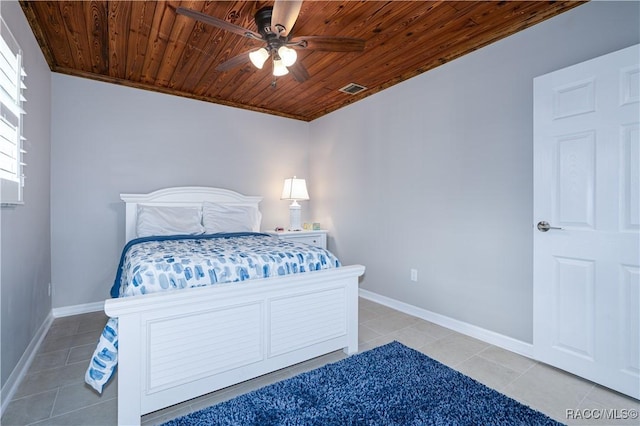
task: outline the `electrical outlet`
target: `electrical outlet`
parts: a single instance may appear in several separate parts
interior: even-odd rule
[[[411,281],[417,282],[418,280],[418,270],[416,269],[411,269],[410,272],[410,277]]]

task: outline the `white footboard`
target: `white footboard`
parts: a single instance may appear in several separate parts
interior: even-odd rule
[[[106,300],[105,311],[110,317],[119,317],[118,382],[118,424],[123,425],[139,424],[141,415],[283,368],[338,349],[350,354],[358,351],[358,277],[364,273],[364,267],[359,264],[339,268],[258,280],[135,297]]]

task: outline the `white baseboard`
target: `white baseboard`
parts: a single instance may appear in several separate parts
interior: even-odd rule
[[[104,310],[104,302],[96,302],[94,303],[84,304],[52,309],[52,310],[34,336],[7,380],[0,390],[0,412],[4,412],[29,368],[39,348],[55,318],[99,311]]]
[[[486,329],[436,313],[366,290],[360,288],[359,293],[360,297],[384,305],[402,312],[434,323],[485,342],[533,359],[533,345]]]
[[[0,390],[0,412],[5,412],[7,406],[15,394],[19,385],[22,381],[51,325],[54,319],[52,313],[49,313],[25,350],[22,356],[13,370]]]
[[[76,305],[68,306],[59,308],[55,308],[51,311],[54,318],[57,318],[75,315],[93,312],[102,311],[104,310],[104,301],[98,302]]]
[[[528,343],[461,321],[439,314],[365,290],[360,288],[359,295],[364,298],[439,325],[530,358],[533,356],[533,345]],[[15,393],[19,384],[26,373],[41,343],[55,318],[99,311],[104,310],[104,302],[91,303],[58,308],[54,308],[45,320],[30,343],[13,371],[0,391],[1,411],[4,412],[9,402]]]

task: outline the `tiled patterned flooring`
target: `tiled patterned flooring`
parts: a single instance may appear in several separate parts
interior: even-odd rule
[[[507,395],[564,423],[575,424],[639,424],[638,419],[566,419],[567,410],[579,410],[586,417],[596,417],[606,409],[612,414],[621,417],[630,412],[638,413],[640,402],[613,392],[580,378],[464,335],[364,299],[360,299],[360,349],[365,350],[396,340],[450,366]],[[55,319],[29,371],[1,419],[2,426],[27,425],[116,425],[116,385],[114,380],[100,397],[83,383],[84,373],[98,336],[107,319],[102,312]],[[158,424],[260,387],[343,358],[344,354],[338,351],[277,372],[146,415],[142,419],[142,425]]]

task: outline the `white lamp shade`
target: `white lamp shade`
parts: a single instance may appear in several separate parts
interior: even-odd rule
[[[268,52],[265,48],[261,48],[257,50],[249,53],[249,57],[253,65],[257,67],[258,69],[262,69],[265,62],[269,57],[270,56]]]
[[[305,179],[299,179],[295,177],[286,179],[285,178],[281,199],[288,200],[309,200],[309,196],[307,190],[306,183]]]
[[[289,71],[288,70],[281,59],[274,59],[273,64],[273,75],[276,76],[282,76],[287,75]]]
[[[288,67],[292,65],[296,62],[297,57],[297,53],[295,50],[285,46],[281,46],[278,50],[278,54],[282,60],[284,66]]]

